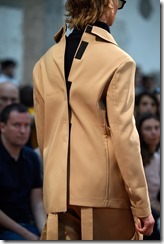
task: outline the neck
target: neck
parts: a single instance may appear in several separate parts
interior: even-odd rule
[[[4,146],[10,155],[11,156],[16,160],[18,160],[20,153],[21,149],[22,148],[14,145],[13,145],[7,141],[5,137],[4,138],[2,134],[1,136],[1,139]]]
[[[150,153],[154,153],[156,150],[157,145],[150,145],[149,147],[149,151]]]

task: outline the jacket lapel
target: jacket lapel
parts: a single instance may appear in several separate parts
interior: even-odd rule
[[[55,34],[54,39],[57,43],[58,47],[53,55],[54,62],[55,62],[62,75],[64,83],[65,83],[65,78],[64,61],[64,57],[65,53],[64,51],[66,47],[66,34],[65,36],[66,30],[66,26],[62,28]]]
[[[87,48],[87,43],[89,43],[94,37],[95,36],[100,39],[114,44],[114,45],[118,45],[117,44],[113,37],[110,33],[105,30],[101,28],[96,26],[92,26],[88,25],[85,30],[82,37],[76,52],[74,58],[80,58]],[[58,31],[54,37],[54,39],[57,43],[58,47],[56,50],[55,54],[53,57],[54,61],[58,67],[62,75],[64,83],[64,87],[66,88],[65,79],[64,60],[64,51],[66,47],[66,29],[67,29],[66,25],[63,27]],[[72,68],[73,70],[74,63],[74,59],[72,65],[70,72],[71,73]]]

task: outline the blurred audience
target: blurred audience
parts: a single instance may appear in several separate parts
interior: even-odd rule
[[[17,86],[17,85],[14,84],[8,81],[9,82],[4,82],[0,83],[0,114],[4,107],[5,107],[10,104],[14,103],[19,102],[19,90]]]
[[[45,212],[43,207],[42,192],[42,182],[40,169],[40,165],[38,157],[34,151],[28,147],[25,147],[30,134],[31,122],[31,117],[26,107],[21,104],[11,104],[2,110],[0,120],[0,128],[1,132],[0,137],[0,194],[0,240],[39,240],[41,231],[44,225],[46,218]]]
[[[143,75],[142,80],[142,82],[143,92],[154,93],[159,92],[159,88],[158,88],[156,83],[156,79],[155,75],[149,74],[147,75]]]
[[[35,120],[34,117],[34,111],[33,94],[33,89],[32,85],[24,85],[20,87],[19,92],[20,102],[25,105],[28,109],[29,113],[30,113],[32,118],[31,131],[29,139],[27,143],[27,145],[33,148],[34,149],[38,147],[36,132]]]
[[[143,72],[141,66],[137,65],[136,67],[135,78],[135,93],[136,95],[140,94],[143,90],[142,81],[143,76]]]
[[[148,188],[150,199],[152,209],[152,213],[156,222],[154,228],[154,230],[151,236],[145,236],[144,239],[147,240],[160,240],[160,229],[158,225],[160,217],[160,197],[159,199],[160,191],[160,155],[158,151],[160,144],[160,124],[159,117],[150,113],[144,113],[138,118],[137,123],[137,127],[139,134],[141,145],[141,152],[146,178],[148,184]]]
[[[32,115],[34,110],[33,108],[34,104],[33,103],[33,89],[32,85],[28,84],[26,85],[24,85],[20,86],[19,92],[20,98],[21,103],[28,107],[28,109],[32,111]]]
[[[11,59],[4,59],[6,60],[1,60],[0,78],[0,82],[2,82],[9,81],[18,85],[18,82],[15,78],[15,70],[17,66],[17,65],[16,61],[15,61]]]
[[[146,92],[156,94],[156,93],[158,94],[160,93],[159,80],[159,75],[156,73],[154,73],[144,74],[141,66],[137,65],[136,67],[135,78],[135,94],[137,95],[141,93]]]
[[[154,94],[157,99],[159,107],[158,108],[158,112],[160,116],[161,113],[161,96],[160,91],[156,91]]]
[[[149,112],[153,114],[157,114],[155,115],[159,116],[159,104],[157,99],[155,95],[155,94],[147,92],[143,92],[141,93],[137,95],[136,94],[135,101],[135,110],[134,112],[135,118],[138,118],[142,113]]]

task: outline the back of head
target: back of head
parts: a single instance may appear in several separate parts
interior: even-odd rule
[[[33,105],[33,87],[30,85],[25,85],[21,87],[20,87],[19,91],[20,101],[21,103],[28,107],[33,107],[34,103]]]
[[[2,74],[8,76],[6,77],[13,78],[15,75],[15,69],[17,65],[16,61],[8,59],[6,60],[2,60],[1,63],[1,72]]]
[[[18,91],[19,91],[18,86],[10,81],[5,81],[0,83],[0,93],[1,91],[1,90],[6,89],[12,88]]]
[[[88,24],[93,25],[96,21],[100,19],[104,13],[105,10],[111,5],[112,1],[113,0],[67,0],[65,5],[67,13],[66,14],[66,24],[67,22],[70,29],[77,27],[76,28],[80,29],[84,29]]]
[[[9,68],[10,67],[11,67],[15,68],[16,66],[16,61],[15,61],[11,59],[5,59],[7,60],[2,60],[1,63],[1,70],[3,71]]]

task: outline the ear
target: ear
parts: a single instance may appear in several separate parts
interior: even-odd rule
[[[6,124],[2,122],[0,122],[0,131],[3,133],[5,130]]]

